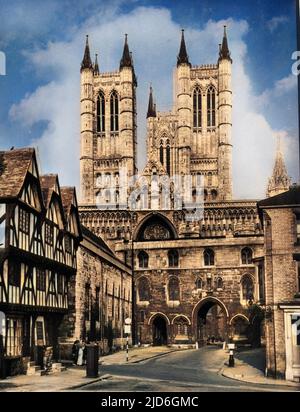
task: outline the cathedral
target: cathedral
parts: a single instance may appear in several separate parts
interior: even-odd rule
[[[82,224],[96,235],[104,239],[120,260],[133,267],[133,342],[142,344],[198,345],[217,340],[251,341],[260,339],[261,319],[254,312],[256,307],[264,307],[264,266],[256,263],[256,259],[263,255],[264,241],[262,225],[257,212],[256,201],[232,199],[232,95],[231,78],[232,60],[225,26],[224,33],[214,64],[194,65],[190,62],[183,30],[173,77],[173,108],[167,112],[160,112],[154,101],[154,90],[150,87],[147,117],[147,154],[146,165],[142,171],[137,170],[137,108],[136,96],[137,80],[133,59],[126,36],[119,69],[113,72],[102,72],[97,57],[92,63],[88,36],[81,66],[81,91],[80,216]],[[288,190],[290,183],[280,151],[278,151],[273,174],[268,187],[268,196]]]

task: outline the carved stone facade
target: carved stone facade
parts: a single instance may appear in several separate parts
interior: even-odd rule
[[[106,238],[109,244],[113,246],[117,255],[129,264],[133,263],[134,269],[136,340],[142,343],[190,344],[204,341],[212,333],[223,339],[246,336],[249,331],[249,303],[259,300],[259,290],[258,273],[253,262],[254,256],[261,256],[263,245],[263,235],[256,209],[256,202],[229,202],[225,203],[206,204],[203,222],[190,224],[185,221],[184,212],[177,211],[141,212],[97,211],[91,207],[80,207],[81,222],[99,235]],[[207,262],[204,254],[208,251],[213,251],[213,261]],[[174,284],[175,290],[170,290],[170,282]],[[161,333],[165,334],[165,339],[157,337]],[[244,251],[250,252],[244,260]],[[243,333],[238,332],[242,322]],[[221,327],[213,327],[217,321]],[[178,328],[186,331],[178,333]],[[172,294],[176,296],[176,300],[172,299]],[[157,327],[155,320],[159,323]]]
[[[263,232],[255,201],[232,201],[231,152],[231,113],[232,109],[231,72],[232,63],[225,30],[217,65],[192,66],[189,61],[183,34],[174,75],[174,104],[171,112],[163,113],[157,111],[151,87],[147,117],[147,160],[145,168],[137,180],[128,184],[121,183],[118,165],[129,163],[125,177],[132,177],[136,169],[135,96],[135,73],[126,38],[120,70],[117,74],[99,74],[99,67],[91,63],[87,46],[81,72],[82,80],[82,102],[86,99],[85,90],[90,83],[89,104],[82,103],[81,180],[82,194],[80,212],[82,224],[106,241],[120,259],[133,266],[134,295],[133,304],[136,342],[159,344],[201,344],[211,338],[244,340],[256,334],[261,325],[254,320],[251,310],[264,294],[264,281],[253,261],[263,253]],[[182,197],[189,189],[193,198],[202,183],[204,199],[198,219],[189,220],[187,204],[183,202],[181,208],[176,207],[176,197]],[[118,133],[110,133],[115,118],[114,101],[111,94],[113,89],[119,94],[119,107],[128,100],[128,112],[124,106],[119,111],[120,128]],[[177,188],[172,179],[177,175],[191,177],[190,185]],[[171,184],[166,190],[168,201],[164,204],[162,193],[171,179]],[[121,85],[126,72],[126,92]],[[143,187],[150,187],[150,191],[144,193]],[[89,122],[85,120],[88,107]],[[128,206],[128,200],[133,198],[134,202]],[[126,139],[121,133],[126,130]]]

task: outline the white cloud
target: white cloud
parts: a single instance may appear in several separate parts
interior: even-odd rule
[[[291,74],[281,79],[276,81],[274,85],[271,89],[267,89],[260,95],[256,98],[258,104],[262,105],[266,105],[269,104],[272,99],[280,97],[296,89],[297,87],[297,78],[295,75]]]
[[[10,109],[11,117],[29,127],[41,121],[47,121],[47,126],[42,136],[33,142],[38,148],[46,172],[58,172],[63,184],[78,184],[79,167],[79,69],[83,51],[85,33],[90,33],[91,49],[100,53],[100,71],[110,71],[118,67],[123,45],[123,34],[128,32],[130,47],[134,54],[135,65],[138,78],[138,144],[139,168],[145,163],[145,141],[146,137],[145,118],[148,99],[149,82],[153,83],[158,109],[170,109],[172,104],[172,70],[176,62],[180,38],[180,26],[172,20],[170,12],[163,8],[139,7],[127,14],[122,14],[114,9],[106,12],[110,16],[108,20],[103,19],[102,13],[94,13],[93,17],[71,34],[69,42],[49,43],[45,49],[32,52],[26,56],[41,78],[49,78],[50,72],[53,81],[39,88]],[[236,198],[246,197],[257,198],[264,196],[267,180],[271,172],[275,146],[275,132],[257,107],[257,102],[251,86],[251,80],[245,71],[247,54],[247,48],[244,38],[248,31],[247,21],[230,19],[216,22],[211,20],[200,30],[185,28],[186,42],[192,64],[212,63],[216,62],[224,24],[228,25],[229,41],[233,59],[233,87],[234,91],[233,110],[233,148],[234,193]],[[289,87],[289,80],[280,82],[276,87],[279,91]]]
[[[267,26],[271,33],[272,33],[282,24],[284,24],[288,22],[289,20],[287,16],[285,16],[281,15],[283,16],[278,16],[274,17],[270,20],[267,22]]]

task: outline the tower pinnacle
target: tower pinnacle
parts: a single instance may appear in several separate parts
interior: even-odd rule
[[[92,61],[90,55],[89,42],[89,38],[87,34],[86,38],[86,42],[84,56],[81,65],[81,71],[85,69],[93,69],[93,66]]]
[[[184,29],[182,29],[182,32],[181,41],[179,53],[177,59],[177,66],[181,64],[187,64],[190,66],[191,66],[187,52],[186,47],[184,35]]]
[[[120,63],[120,69],[122,69],[124,67],[133,67],[131,55],[129,49],[127,37],[129,35],[125,34],[125,41],[123,50],[123,54]]]
[[[228,41],[227,37],[226,26],[224,26],[224,32],[222,44],[219,50],[219,60],[226,59],[232,61],[228,45]]]
[[[291,180],[287,173],[287,171],[284,160],[283,154],[281,148],[281,141],[278,135],[276,155],[275,161],[271,178],[269,180],[267,190],[267,197],[271,197],[289,190],[291,184]]]
[[[152,117],[156,117],[156,109],[153,98],[153,91],[152,86],[150,86],[149,101],[148,105],[147,118]]]
[[[98,57],[98,55],[96,52],[95,57],[94,70],[94,74],[98,75],[99,73]]]

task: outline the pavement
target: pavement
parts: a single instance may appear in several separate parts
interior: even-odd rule
[[[101,372],[101,366],[100,367],[100,374],[98,378],[86,378],[86,367],[72,366],[68,366],[66,371],[49,375],[41,376],[32,376],[20,375],[12,377],[8,377],[4,380],[0,380],[0,391],[9,392],[52,392],[74,390],[96,382],[100,382],[109,378],[111,376]],[[139,363],[143,361],[165,355],[166,355],[179,349],[168,347],[149,347],[145,348],[130,348],[128,355],[128,363],[126,360],[126,352],[122,351],[109,355],[107,355],[100,359],[99,365],[120,365]]]
[[[300,390],[300,384],[291,382],[271,379],[264,376],[265,362],[264,349],[248,349],[238,350],[235,354],[235,368],[229,368],[226,364],[228,357],[227,351],[213,346],[209,346],[199,349],[178,349],[170,347],[161,347],[133,348],[129,350],[129,360],[126,362],[126,352],[122,351],[100,358],[99,378],[87,378],[85,368],[76,366],[69,367],[64,372],[43,376],[31,376],[21,375],[0,380],[0,392],[49,392],[74,391],[91,391],[102,392],[117,391],[146,392],[167,391],[178,392],[201,391],[205,392],[228,391],[294,391]]]
[[[262,385],[288,386],[298,388],[300,388],[300,383],[293,382],[279,379],[275,379],[265,376],[265,357],[264,348],[260,348],[256,349],[241,349],[235,353],[235,367],[229,367],[227,361],[221,370],[220,373],[225,377],[243,382],[252,383]]]

